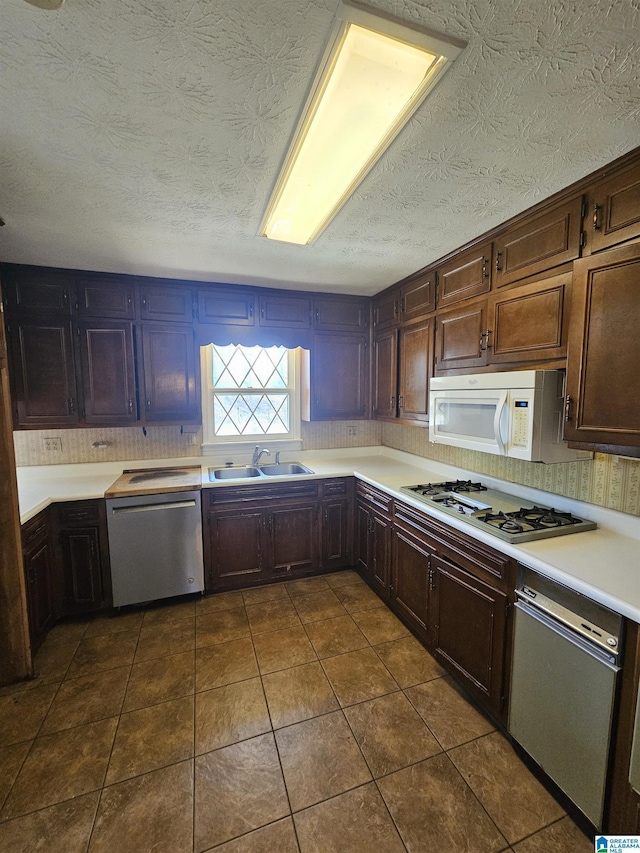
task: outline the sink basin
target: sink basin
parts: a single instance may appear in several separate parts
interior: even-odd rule
[[[297,462],[287,463],[263,465],[260,469],[265,476],[282,476],[300,474],[312,474],[314,472]]]
[[[210,481],[224,479],[234,479],[259,477],[261,475],[259,468],[248,466],[246,467],[236,467],[214,468],[209,468],[209,477]]]

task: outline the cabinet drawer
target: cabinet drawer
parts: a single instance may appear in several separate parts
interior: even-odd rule
[[[266,500],[280,501],[289,500],[297,501],[301,498],[318,497],[318,485],[315,481],[286,484],[266,484],[228,487],[208,489],[209,495],[209,505],[217,506],[222,503],[253,502],[258,501],[263,505]]]
[[[435,520],[431,520],[431,533],[437,541],[436,548],[437,552],[477,577],[504,591],[514,590],[515,582],[515,565],[509,557],[494,550],[480,541],[453,528],[446,527]]]
[[[331,480],[325,481],[321,484],[322,492],[322,496],[325,497],[337,495],[346,495],[348,490],[348,481],[343,479],[341,480]]]
[[[365,501],[373,507],[380,510],[390,518],[393,506],[393,498],[389,495],[378,490],[373,487],[369,486],[361,481],[357,481],[357,496],[360,501]]]
[[[44,539],[48,536],[49,528],[47,511],[45,511],[32,518],[22,526],[22,542],[24,548],[30,547],[35,543]]]
[[[85,501],[78,503],[73,503],[61,505],[58,509],[58,519],[61,524],[66,524],[83,523],[91,521],[96,522],[100,521],[100,510],[98,502],[90,501]]]

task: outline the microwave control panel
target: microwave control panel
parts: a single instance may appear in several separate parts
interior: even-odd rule
[[[530,404],[529,400],[519,399],[512,400],[511,441],[511,445],[519,447],[527,447],[529,442],[530,426]]]

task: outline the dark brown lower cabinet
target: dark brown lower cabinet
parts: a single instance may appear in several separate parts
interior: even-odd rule
[[[58,542],[59,616],[67,616],[88,613],[108,608],[112,603],[105,505],[103,500],[89,500],[85,501],[61,504],[55,508],[58,528]]]
[[[329,480],[219,488],[208,490],[203,502],[205,518],[205,566],[207,591],[234,589],[291,577],[299,577],[350,565],[352,560],[351,531],[351,488],[346,480]]]
[[[22,527],[23,555],[30,639],[33,654],[38,648],[56,619],[54,573],[54,558],[49,525],[48,512],[44,510]]]
[[[429,584],[431,561],[434,551],[432,547],[420,538],[416,537],[395,525],[392,534],[392,578],[390,592],[390,600],[405,619],[423,639],[427,639],[427,627]]]
[[[449,665],[472,693],[480,696],[490,708],[498,712],[503,711],[504,695],[504,668],[508,598],[506,594],[441,557],[433,556],[431,560],[429,607],[429,634],[436,658]]]
[[[391,573],[391,513],[392,501],[389,496],[359,481],[356,493],[356,565],[375,590],[387,601],[389,597]]]

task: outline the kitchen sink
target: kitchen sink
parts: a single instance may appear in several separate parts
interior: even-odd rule
[[[261,476],[260,470],[255,467],[248,466],[244,467],[209,468],[209,477],[210,481],[217,479],[238,479],[253,478]]]
[[[282,476],[300,474],[313,474],[311,470],[297,462],[292,463],[270,464],[261,466],[261,472],[267,476]]]
[[[287,463],[271,464],[258,467],[248,466],[229,467],[219,468],[209,468],[209,481],[232,479],[244,479],[260,477],[271,477],[304,474],[313,474],[314,472],[305,466],[297,462]]]

